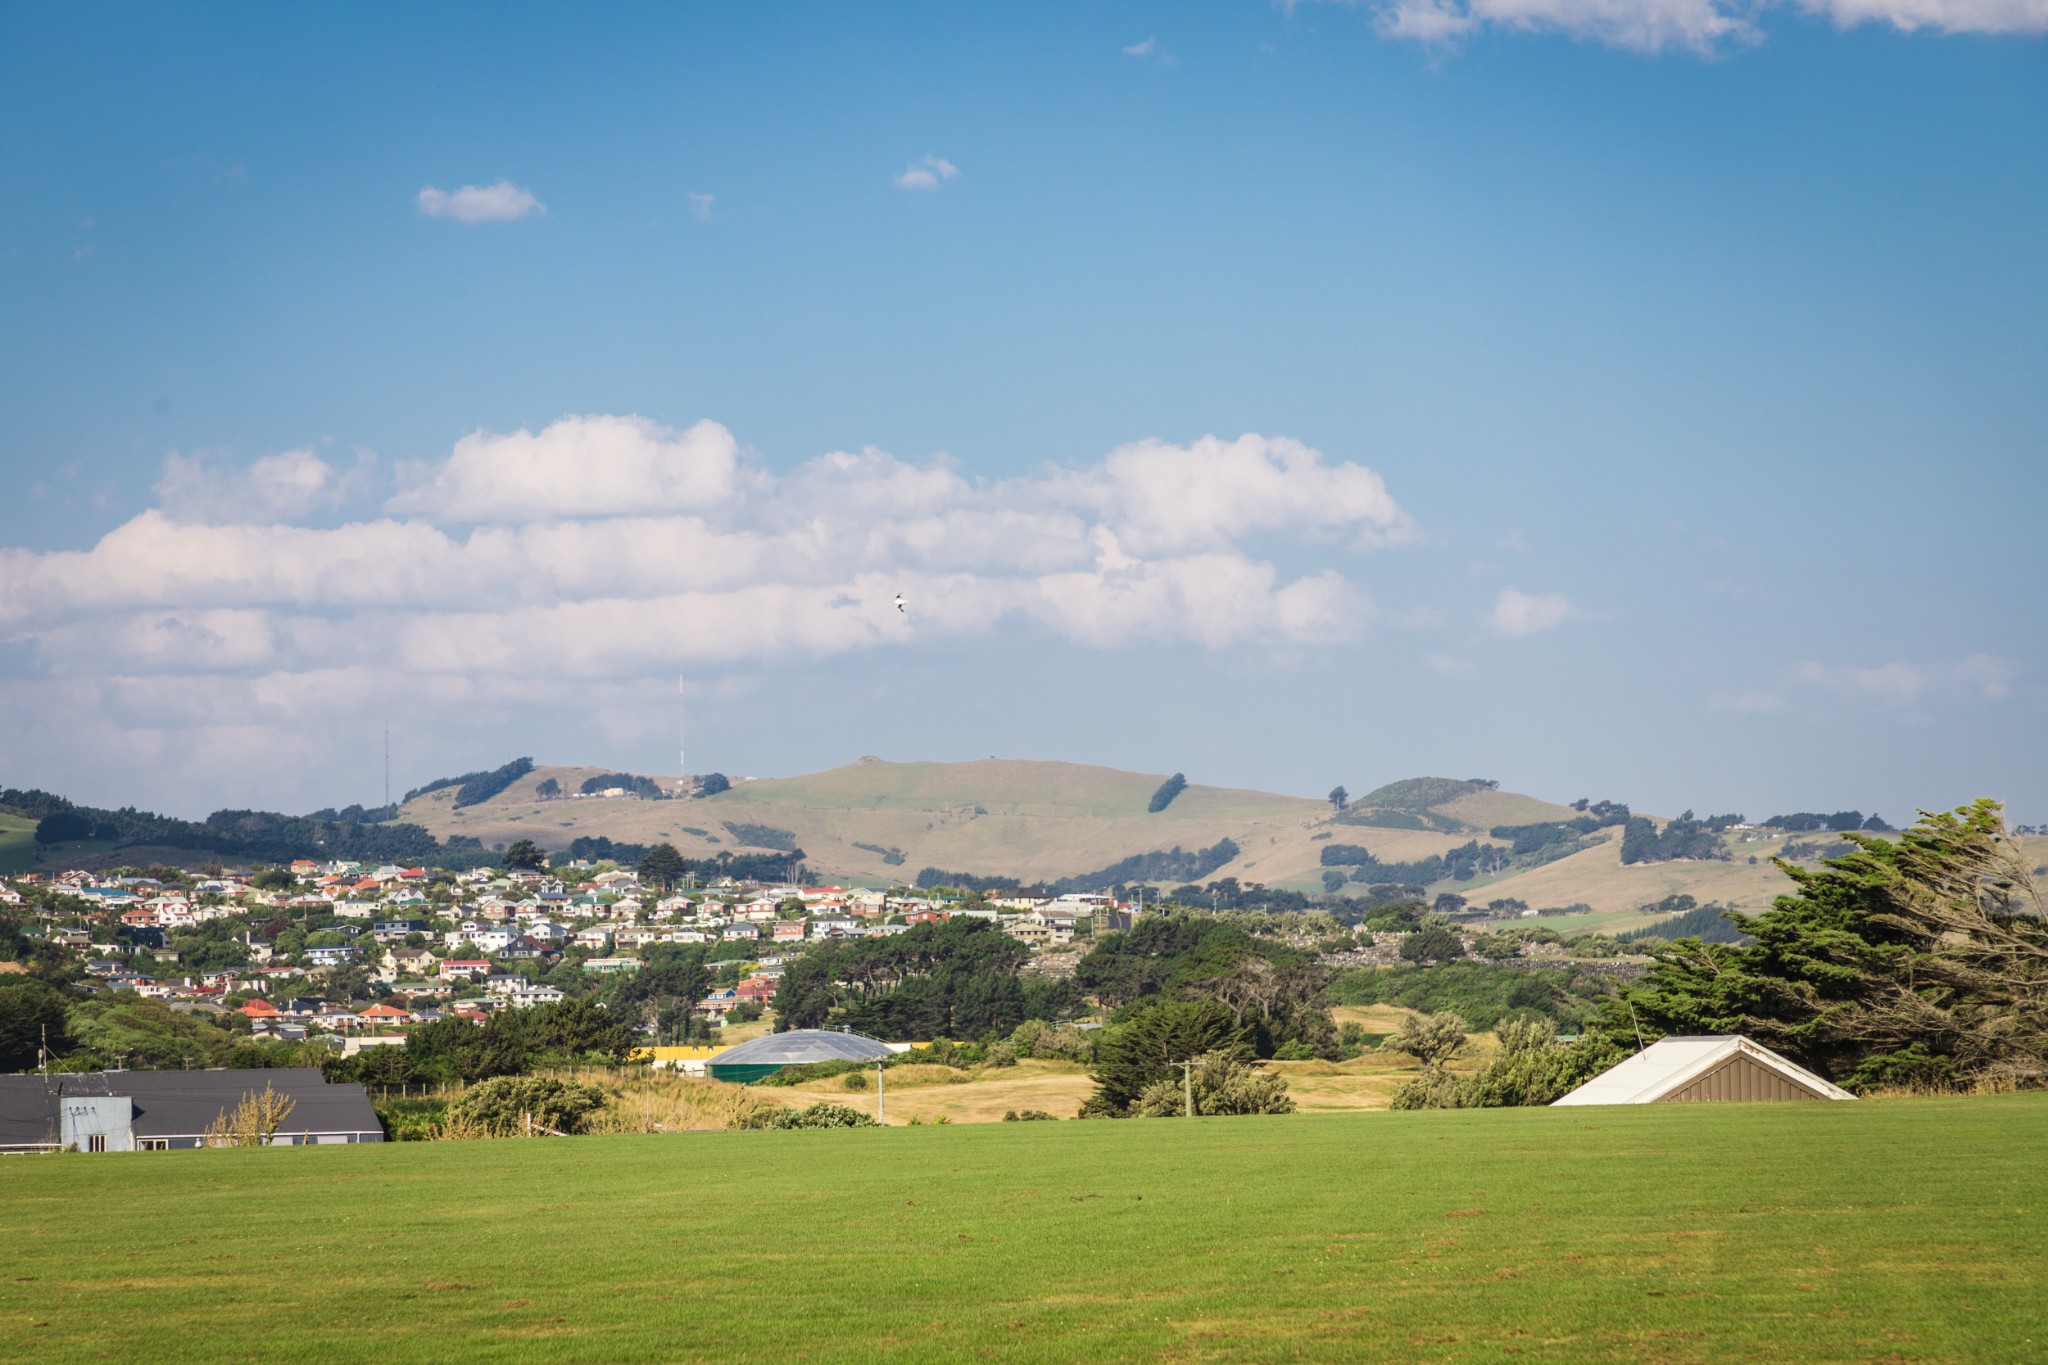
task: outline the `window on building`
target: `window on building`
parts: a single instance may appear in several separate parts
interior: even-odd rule
[[[159,1138],[157,1139],[143,1139],[140,1144],[141,1149],[147,1151],[166,1151],[171,1149],[169,1139]]]
[[[101,1133],[95,1133],[88,1136],[88,1151],[97,1153],[106,1151],[106,1135]]]

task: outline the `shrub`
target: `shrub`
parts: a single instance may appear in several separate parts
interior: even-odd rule
[[[546,1132],[564,1136],[582,1131],[591,1114],[602,1107],[605,1095],[597,1087],[532,1076],[500,1076],[479,1083],[449,1107],[449,1120],[484,1136],[507,1137]]]
[[[1472,944],[1472,955],[1491,961],[1506,961],[1518,957],[1523,940],[1516,935],[1508,933],[1487,933],[1476,936]]]
[[[812,1081],[855,1073],[863,1073],[875,1063],[848,1059],[835,1059],[829,1061],[788,1066],[754,1082],[757,1086],[778,1087],[794,1086]]]
[[[841,1077],[841,1088],[848,1091],[866,1091],[871,1085],[865,1070],[848,1072]]]
[[[1003,1121],[1007,1122],[1028,1121],[1054,1121],[1056,1116],[1045,1111],[1032,1109],[1027,1109],[1021,1112],[1014,1110],[1006,1111]]]
[[[1094,1046],[1090,1034],[1071,1024],[1056,1025],[1040,1020],[1025,1020],[1012,1034],[1008,1042],[1018,1056],[1044,1060],[1064,1060],[1084,1063],[1093,1060]]]
[[[885,1062],[887,1066],[926,1064],[936,1064],[962,1068],[974,1066],[988,1060],[988,1050],[978,1043],[955,1043],[945,1039],[935,1039],[930,1043],[895,1054]]]
[[[754,1130],[780,1130],[877,1127],[873,1118],[856,1110],[821,1100],[803,1109],[779,1108],[740,1116],[736,1126]]]
[[[1499,1030],[1500,1050],[1474,1075],[1454,1078],[1437,1066],[1397,1088],[1389,1107],[1396,1109],[1505,1107],[1546,1105],[1620,1060],[1621,1050],[1606,1038],[1590,1037],[1568,1046],[1559,1045],[1554,1027],[1547,1019],[1527,1018],[1508,1021]]]
[[[1417,963],[1455,960],[1466,955],[1461,939],[1454,931],[1438,926],[1432,926],[1407,935],[1401,942],[1399,954],[1406,961]]]
[[[1189,1077],[1154,1082],[1139,1098],[1131,1111],[1138,1116],[1155,1117],[1185,1116],[1188,1086],[1192,1085],[1195,1113],[1204,1116],[1292,1113],[1296,1109],[1283,1078],[1224,1053],[1208,1053],[1196,1058]]]
[[[1397,1031],[1381,1044],[1381,1050],[1406,1053],[1427,1068],[1440,1067],[1462,1049],[1466,1041],[1467,1023],[1455,1011],[1426,1015],[1411,1015],[1404,1019]]]

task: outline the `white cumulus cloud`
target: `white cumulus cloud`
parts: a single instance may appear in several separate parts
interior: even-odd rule
[[[473,433],[458,440],[450,457],[437,466],[410,464],[400,474],[406,486],[387,506],[392,513],[426,513],[438,519],[465,522],[507,522],[705,508],[722,502],[734,493],[742,461],[737,443],[724,427],[706,420],[680,433],[639,417],[600,415],[564,418],[536,432]]]
[[[1494,605],[1486,615],[1486,623],[1493,632],[1506,637],[1519,638],[1549,631],[1580,614],[1579,609],[1563,594],[1528,594],[1512,588],[1504,588],[1498,594]]]
[[[488,186],[464,186],[450,192],[431,186],[421,188],[417,197],[418,211],[422,217],[449,218],[468,224],[515,220],[536,214],[546,214],[546,206],[529,191],[506,180],[502,179]]]
[[[943,158],[927,154],[918,162],[912,164],[893,181],[898,188],[922,190],[936,190],[943,181],[951,180],[959,176],[960,172],[957,166]]]

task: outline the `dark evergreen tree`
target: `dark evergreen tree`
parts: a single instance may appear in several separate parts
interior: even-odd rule
[[[545,852],[532,839],[520,839],[509,846],[503,853],[502,864],[506,869],[521,870],[539,870],[548,866]]]
[[[1725,944],[1686,939],[1659,953],[1656,965],[1606,1015],[1617,1036],[1637,1026],[1660,1033],[1743,1033],[1854,1089],[1900,1083],[1965,1084],[1992,1077],[2023,1085],[2048,1082],[2048,926],[2027,857],[2006,834],[1997,803],[1981,801],[1952,813],[1928,815],[1897,840],[1845,832],[1855,850],[1811,870],[1776,860],[1797,887],[1760,916],[1728,915],[1748,943]]]
[[[1168,1001],[1145,1007],[1098,1039],[1093,1074],[1098,1089],[1088,1102],[1087,1112],[1105,1116],[1123,1116],[1152,1083],[1179,1077],[1179,1065],[1213,1053],[1248,1061],[1252,1054],[1248,1030],[1221,1003],[1206,1001]]]
[[[670,844],[664,842],[653,846],[639,861],[637,873],[642,883],[666,890],[682,879],[687,871],[687,864],[678,851]]]
[[[1166,809],[1188,785],[1185,776],[1177,772],[1171,776],[1155,791],[1148,804],[1148,813],[1159,813]]]

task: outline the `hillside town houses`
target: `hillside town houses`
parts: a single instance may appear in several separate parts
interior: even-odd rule
[[[694,1011],[716,1027],[735,1011],[756,1013],[772,1003],[786,958],[823,942],[898,933],[963,914],[989,919],[1032,949],[1057,950],[1080,937],[1129,928],[1136,912],[1106,895],[992,899],[901,889],[720,881],[682,891],[643,884],[630,868],[574,863],[539,871],[482,868],[454,873],[423,868],[298,860],[288,872],[225,871],[187,881],[71,870],[15,874],[0,881],[0,903],[36,937],[82,960],[84,978],[94,989],[130,992],[178,1010],[237,1016],[257,1037],[369,1042],[417,1022],[553,1003],[603,979],[640,970],[649,952],[665,944],[704,945],[711,964],[729,969]],[[191,971],[181,962],[180,948],[199,957]]]

